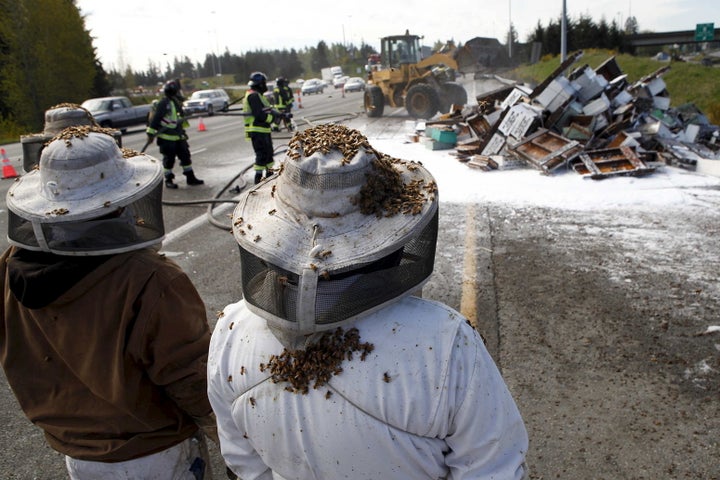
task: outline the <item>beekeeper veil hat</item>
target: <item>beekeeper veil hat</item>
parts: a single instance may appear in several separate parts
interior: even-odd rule
[[[30,250],[43,251],[64,255],[103,255],[130,251],[161,243],[164,236],[162,213],[162,166],[155,158],[129,150],[121,150],[112,136],[104,129],[92,126],[76,126],[67,128],[54,137],[41,153],[39,168],[20,177],[9,189],[6,202],[9,210],[8,239],[10,243]]]
[[[431,274],[434,260],[438,220],[438,199],[435,180],[421,164],[392,158],[377,152],[360,132],[336,125],[322,125],[295,134],[289,145],[288,153],[278,174],[252,188],[242,196],[233,214],[233,234],[240,247],[242,287],[243,295],[250,309],[264,318],[277,337],[287,345],[295,338],[336,327],[375,310],[419,288]]]

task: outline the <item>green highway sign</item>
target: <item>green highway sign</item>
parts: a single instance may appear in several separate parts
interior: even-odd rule
[[[714,23],[705,23],[703,24],[696,24],[695,35],[695,41],[713,41],[714,37]]]

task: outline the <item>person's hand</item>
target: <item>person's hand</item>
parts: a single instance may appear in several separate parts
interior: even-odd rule
[[[289,120],[293,118],[293,114],[291,113],[284,113],[284,118]]]
[[[148,142],[152,142],[154,140],[155,136],[149,133],[147,135],[147,140]]]

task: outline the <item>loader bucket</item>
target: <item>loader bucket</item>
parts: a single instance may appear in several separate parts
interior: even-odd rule
[[[466,45],[465,45],[455,50],[453,54],[455,60],[458,66],[457,70],[462,73],[475,73],[484,70],[486,67],[481,64],[480,60],[470,48]]]

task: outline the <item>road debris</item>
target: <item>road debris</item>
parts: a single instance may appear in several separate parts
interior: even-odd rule
[[[477,106],[461,108],[453,105],[450,112],[420,125],[418,135],[425,133],[419,141],[431,149],[454,149],[453,155],[470,167],[485,170],[516,168],[518,163],[535,168],[548,175],[563,167],[590,179],[600,179],[618,175],[645,175],[654,172],[657,165],[669,165],[712,175],[720,175],[720,127],[711,124],[706,116],[692,103],[670,108],[670,96],[662,77],[671,67],[666,65],[633,83],[629,82],[612,56],[595,69],[585,65],[565,73],[582,56],[582,52],[576,52],[535,88],[509,81],[507,86],[477,96]]]

